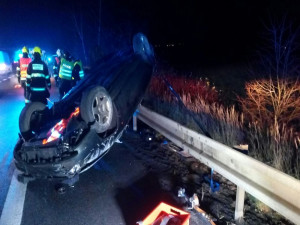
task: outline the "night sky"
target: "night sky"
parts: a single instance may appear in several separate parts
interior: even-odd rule
[[[1,0],[0,5],[0,49],[13,49],[20,48],[24,45],[31,47],[37,45],[49,52],[54,52],[58,48],[66,49],[78,57],[82,56],[82,48],[80,40],[76,32],[73,19],[75,15],[78,21],[83,21],[83,32],[88,56],[98,44],[99,5],[101,1],[101,20],[100,51],[104,54],[111,52],[128,45],[133,34],[138,31],[144,32],[155,46],[159,46],[158,52],[170,52],[179,59],[194,59],[205,61],[228,62],[232,61],[245,60],[253,55],[256,48],[260,45],[261,37],[265,30],[263,24],[269,24],[271,20],[279,21],[284,15],[293,23],[295,27],[300,25],[300,1],[285,0],[267,0],[263,1],[251,0],[214,0],[210,1],[192,0],[151,0],[146,1],[140,0],[108,0],[60,1],[56,0],[48,1],[26,0],[21,1]],[[164,47],[168,44],[174,44],[173,49]]]

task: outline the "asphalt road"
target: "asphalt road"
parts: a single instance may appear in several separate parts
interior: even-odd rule
[[[12,162],[13,149],[18,137],[18,118],[24,104],[24,99],[23,94],[21,89],[15,89],[14,86],[17,82],[16,78],[11,74],[7,75],[1,75],[0,84],[0,214],[1,214],[9,186],[12,175],[14,168],[11,162]]]
[[[112,224],[116,225],[127,224],[136,224],[136,222],[143,219],[160,201],[164,200],[168,202],[172,200],[168,193],[161,190],[155,175],[148,172],[142,163],[135,158],[123,144],[115,144],[108,154],[103,158],[92,168],[85,173],[81,174],[79,182],[72,188],[68,188],[65,194],[60,194],[55,191],[55,182],[35,181],[28,184],[27,189],[22,220],[22,225],[33,224],[37,224],[50,225],[54,224],[61,225],[72,224],[85,225],[94,224],[107,225]]]

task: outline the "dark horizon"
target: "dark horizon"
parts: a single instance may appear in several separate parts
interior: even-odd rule
[[[261,1],[239,0],[204,2],[192,0],[182,1],[148,1],[128,0],[124,1],[118,0],[111,1],[105,0],[100,0],[83,1],[60,1],[42,2],[35,0],[27,0],[20,2],[12,2],[8,0],[2,0],[0,4],[0,26],[2,33],[0,37],[0,49],[16,49],[26,45],[30,47],[37,45],[49,52],[54,53],[57,48],[67,49],[78,57],[83,57],[82,46],[76,31],[73,19],[75,15],[79,23],[82,17],[83,25],[83,32],[85,40],[85,46],[89,56],[90,52],[97,46],[97,33],[99,17],[99,6],[101,1],[101,24],[100,49],[103,53],[115,51],[122,47],[130,44],[130,39],[134,33],[140,31],[146,34],[154,46],[160,46],[159,51],[170,51],[173,56],[179,54],[176,59],[196,60],[199,56],[199,61],[203,60],[221,62],[226,63],[232,61],[244,60],[252,56],[260,46],[265,29],[264,24],[269,25],[271,20],[280,21],[285,15],[288,22],[293,22],[295,27],[300,26],[299,14],[300,8],[300,1],[291,1],[269,0]]]

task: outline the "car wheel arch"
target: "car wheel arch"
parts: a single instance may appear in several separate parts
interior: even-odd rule
[[[32,102],[27,104],[26,104],[24,108],[22,110],[19,119],[19,126],[20,132],[23,138],[26,140],[30,139],[31,136],[32,138],[32,133],[33,129],[32,124],[33,126],[32,116],[37,112],[41,112],[45,110],[46,109],[46,105],[40,102]],[[38,126],[38,124],[35,125]],[[34,121],[37,122],[39,121]]]

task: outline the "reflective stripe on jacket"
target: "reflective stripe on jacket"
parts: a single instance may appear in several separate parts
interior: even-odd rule
[[[69,61],[64,58],[62,58],[59,72],[59,77],[62,79],[68,80],[72,80],[72,71],[74,67],[74,66],[73,62]]]
[[[76,61],[74,65],[74,67],[78,64],[80,67],[79,75],[80,79],[83,79],[84,75],[84,73],[82,63],[81,61]]]
[[[27,72],[27,77],[26,81],[27,83],[27,87],[29,87],[31,91],[38,93],[39,93],[47,91],[47,87],[51,88],[50,78],[47,65],[40,59],[35,59],[29,64]]]

